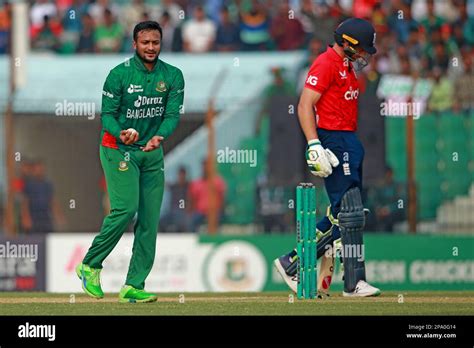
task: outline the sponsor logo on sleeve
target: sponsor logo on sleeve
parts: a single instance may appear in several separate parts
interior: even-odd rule
[[[115,96],[111,93],[107,91],[102,91],[102,94],[105,96],[113,99],[114,97]]]
[[[318,79],[316,76],[310,75],[309,75],[306,81],[306,83],[311,84],[309,85],[315,86],[317,85]]]

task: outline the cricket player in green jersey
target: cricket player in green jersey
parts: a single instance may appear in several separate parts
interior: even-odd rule
[[[152,302],[157,300],[156,295],[144,291],[145,281],[151,270],[154,262],[157,232],[164,187],[164,167],[162,143],[173,133],[179,122],[180,114],[183,110],[184,80],[181,70],[159,59],[162,30],[158,23],[153,21],[145,21],[136,25],[133,34],[134,57],[117,66],[111,70],[104,84],[102,99],[100,160],[105,174],[111,209],[109,215],[105,217],[100,233],[96,236],[83,261],[76,268],[76,273],[81,280],[83,290],[89,295],[95,298],[102,298],[104,294],[101,288],[100,277],[103,262],[118,243],[126,228],[137,213],[137,218],[134,228],[134,240],[131,259],[125,283],[120,292],[119,302]]]

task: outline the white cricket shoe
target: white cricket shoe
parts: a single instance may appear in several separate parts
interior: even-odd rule
[[[344,291],[343,292],[343,296],[346,297],[372,297],[379,296],[381,293],[380,289],[377,288],[372,286],[365,281],[361,280],[357,283],[355,290],[352,292],[348,293]]]
[[[287,275],[283,266],[280,260],[280,258],[278,258],[274,260],[274,264],[276,269],[283,279],[290,289],[295,293],[297,292],[297,277],[296,275],[292,276]]]

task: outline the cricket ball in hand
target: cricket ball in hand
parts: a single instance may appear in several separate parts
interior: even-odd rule
[[[126,131],[129,138],[136,135],[138,133],[135,129],[131,128],[128,128]]]

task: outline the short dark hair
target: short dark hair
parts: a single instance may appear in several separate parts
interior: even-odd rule
[[[138,35],[139,32],[145,30],[158,30],[160,34],[160,37],[162,37],[162,29],[158,22],[154,21],[144,21],[139,23],[134,27],[133,34],[133,38],[136,42]]]

